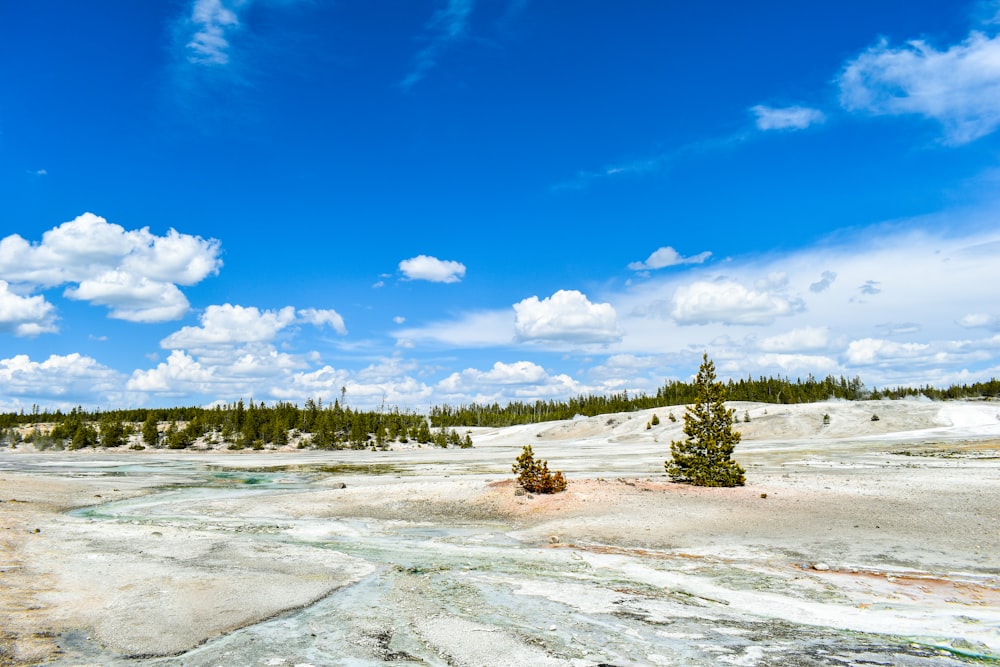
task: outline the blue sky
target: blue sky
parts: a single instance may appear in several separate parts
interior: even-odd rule
[[[945,385],[1000,377],[1000,3],[881,0],[865,3],[481,0],[173,0],[158,2],[38,0],[0,4],[0,409],[204,405],[241,398],[267,401],[345,398],[353,407],[392,405],[421,412],[434,404],[562,398],[584,393],[652,392],[667,379],[689,379],[707,351],[722,377],[859,375],[869,386]]]

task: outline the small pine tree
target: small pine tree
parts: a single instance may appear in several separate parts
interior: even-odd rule
[[[143,424],[142,431],[143,442],[148,446],[152,447],[156,447],[159,443],[158,421],[156,416],[153,412],[149,412],[146,419]]]
[[[724,487],[741,486],[745,483],[745,470],[731,459],[732,451],[741,438],[740,433],[733,430],[733,412],[725,407],[726,393],[724,385],[716,380],[714,363],[705,354],[695,381],[697,393],[695,403],[685,411],[683,430],[687,437],[684,441],[671,441],[672,459],[665,462],[665,468],[672,480],[702,486],[720,486]]]
[[[657,415],[654,413],[651,418],[650,422],[652,426],[656,426],[660,424],[660,421]]]
[[[516,482],[528,492],[546,494],[562,492],[567,488],[567,483],[561,471],[552,473],[548,470],[547,461],[535,461],[531,445],[525,445],[512,470],[517,475]]]

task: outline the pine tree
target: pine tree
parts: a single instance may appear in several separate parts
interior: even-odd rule
[[[154,447],[158,446],[159,442],[158,421],[156,414],[150,410],[142,427],[142,433],[143,441],[147,446]]]
[[[733,412],[725,407],[726,393],[724,385],[716,380],[714,363],[705,354],[695,381],[697,392],[695,403],[685,411],[683,431],[687,437],[684,441],[671,441],[672,460],[665,462],[665,468],[672,480],[702,486],[720,486],[724,487],[741,486],[745,483],[745,470],[730,458],[735,446],[741,439],[740,433],[733,430]]]

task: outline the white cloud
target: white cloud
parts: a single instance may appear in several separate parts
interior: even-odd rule
[[[584,392],[584,387],[566,374],[551,375],[540,366],[530,361],[519,361],[511,364],[496,362],[491,369],[486,371],[470,368],[451,374],[440,382],[435,388],[437,392],[453,401],[458,398],[467,402],[471,401],[485,403],[500,400],[537,400],[551,397],[576,395]]]
[[[186,298],[174,284],[151,281],[142,276],[131,275],[122,271],[109,271],[92,279],[82,280],[77,288],[67,288],[65,295],[69,298],[111,307],[110,317],[135,322],[158,322],[179,319],[187,312],[189,304]]]
[[[833,373],[841,368],[836,359],[822,355],[768,353],[750,358],[758,374],[776,375],[781,376],[791,374],[813,374],[820,377]]]
[[[191,352],[173,349],[166,361],[151,369],[134,371],[126,386],[127,390],[167,396],[201,394],[228,401],[242,397],[272,395],[274,387],[279,387],[290,381],[293,372],[301,370],[307,364],[296,356],[278,352],[272,345],[253,343],[241,346],[227,346]]]
[[[465,37],[468,27],[469,18],[474,6],[474,0],[447,0],[447,4],[434,13],[427,25],[428,43],[415,57],[412,69],[400,84],[404,90],[408,90],[425,77],[436,65],[443,52],[453,43]]]
[[[31,243],[15,233],[0,240],[0,279],[23,286],[28,290],[49,288],[69,283],[65,296],[110,307],[112,317],[134,321],[156,322],[179,318],[187,311],[189,303],[176,285],[192,285],[217,272],[221,266],[219,241],[179,233],[172,229],[163,237],[154,236],[147,228],[128,230],[91,213],[85,213],[44,233],[40,243]]]
[[[830,333],[828,327],[803,327],[766,338],[760,342],[759,347],[762,351],[771,352],[799,352],[805,350],[821,350],[827,348],[830,343]]]
[[[192,394],[205,394],[215,399],[228,401],[250,396],[283,398],[298,395],[296,388],[306,369],[321,358],[315,351],[298,353],[280,351],[272,344],[281,335],[285,348],[292,349],[299,330],[295,325],[305,323],[320,327],[329,326],[340,333],[347,334],[342,319],[336,311],[325,309],[296,309],[290,306],[275,310],[265,310],[226,303],[207,307],[200,319],[200,326],[186,326],[161,340],[161,347],[172,350],[167,360],[150,369],[134,371],[127,385],[127,390],[166,396]]]
[[[757,105],[751,108],[756,117],[756,124],[757,128],[764,131],[773,130],[801,130],[825,121],[825,115],[817,109],[799,106],[776,108],[763,105]]]
[[[132,233],[134,238],[133,246],[121,262],[123,270],[152,280],[177,283],[183,285],[193,285],[207,277],[218,273],[221,262],[218,257],[220,249],[218,241],[212,240],[207,241],[199,237],[180,233],[173,229],[168,230],[166,236],[158,237],[149,233],[147,227]]]
[[[281,330],[295,322],[295,308],[288,306],[276,311],[266,310],[262,311],[255,307],[245,307],[228,304],[208,306],[201,317],[201,327],[186,326],[161,341],[161,346],[167,349],[193,348],[200,349],[208,347],[231,346],[235,344],[269,342],[273,340]]]
[[[981,328],[994,329],[1000,327],[1000,317],[984,313],[971,313],[961,317],[958,321],[959,325],[965,328]]]
[[[341,315],[334,310],[330,309],[325,310],[309,308],[298,310],[298,316],[305,322],[321,327],[327,325],[334,329],[338,333],[342,335],[347,335],[347,330],[344,321]]]
[[[180,350],[173,350],[166,361],[149,370],[135,370],[127,385],[127,389],[140,392],[181,394],[192,391],[199,393],[208,393],[217,391],[217,379],[210,369],[202,367],[193,357]]]
[[[868,112],[877,115],[915,114],[938,121],[944,129],[946,143],[957,145],[967,143],[993,132],[1000,123],[1000,36],[988,36],[980,32],[973,32],[961,43],[939,51],[922,40],[911,40],[905,46],[893,48],[884,39],[846,64],[838,79],[841,105],[847,110]]]
[[[32,361],[28,355],[20,354],[10,358],[0,360],[0,384],[3,388],[3,400],[0,404],[0,410],[15,410],[27,403],[44,403],[46,407],[61,408],[74,407],[79,404],[98,401],[103,402],[119,401],[122,377],[118,372],[99,363],[93,358],[74,353],[66,355],[51,355],[43,362]]]
[[[931,349],[931,345],[918,343],[898,343],[881,339],[865,338],[850,342],[845,356],[850,363],[858,365],[868,365],[893,361],[897,362],[910,360],[924,356],[924,353]]]
[[[773,323],[775,318],[789,316],[801,311],[804,307],[801,299],[763,290],[750,290],[735,280],[724,279],[716,281],[699,281],[678,287],[673,299],[672,317],[680,324],[706,324],[712,322],[747,325],[765,325]]]
[[[480,371],[476,369],[467,369],[460,374],[456,373],[450,376],[448,380],[443,381],[442,385],[453,387],[455,383],[462,379],[470,380],[477,385],[528,385],[535,384],[547,377],[544,368],[532,362],[526,361],[519,361],[511,364],[496,362],[489,371]]]
[[[512,315],[508,309],[500,311],[475,311],[467,313],[456,319],[440,321],[417,327],[410,327],[393,332],[398,347],[411,348],[422,342],[461,348],[471,348],[510,345],[514,339],[514,323]]]
[[[326,403],[340,400],[342,388],[346,389],[345,400],[348,405],[377,408],[381,405],[413,409],[426,410],[432,398],[432,389],[424,383],[408,375],[413,366],[399,364],[394,360],[384,360],[353,374],[348,371],[327,366],[312,371],[295,373],[287,383],[273,389],[272,394],[278,398],[301,401],[320,398]]]
[[[449,283],[459,282],[465,276],[466,268],[461,262],[441,260],[431,256],[420,255],[413,258],[401,261],[398,268],[408,280],[423,280],[432,282]]]
[[[187,59],[190,63],[198,65],[225,65],[229,63],[230,35],[241,26],[236,10],[249,2],[237,0],[230,2],[228,7],[222,0],[195,0],[188,21],[193,33],[185,46],[187,53]]]
[[[44,333],[53,333],[58,331],[55,321],[55,308],[41,296],[21,296],[10,291],[8,282],[0,279],[0,332],[9,331],[20,337],[29,337]]]
[[[606,344],[618,341],[621,337],[615,310],[609,303],[591,303],[585,295],[575,290],[561,290],[540,301],[536,295],[513,305],[515,312],[515,329],[518,339],[524,341],[544,341],[577,344]]]
[[[666,246],[658,249],[651,254],[645,262],[633,262],[628,265],[629,269],[634,271],[653,270],[677,265],[690,264],[700,264],[704,262],[711,256],[712,252],[706,251],[694,256],[686,258],[682,256],[672,247]]]

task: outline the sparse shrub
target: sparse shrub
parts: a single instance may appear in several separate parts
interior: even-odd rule
[[[822,421],[823,425],[829,425],[831,420],[830,416],[829,414],[825,414],[823,415],[823,419]]]
[[[525,445],[512,470],[515,474],[517,483],[526,491],[533,493],[550,494],[564,491],[567,487],[567,483],[561,471],[550,472],[547,465],[547,461],[535,461],[531,445]]]
[[[875,414],[873,414],[870,421],[875,422],[880,420],[880,418]]]
[[[675,422],[677,421],[676,418],[672,412],[671,411],[668,415],[668,417],[671,422]]]

